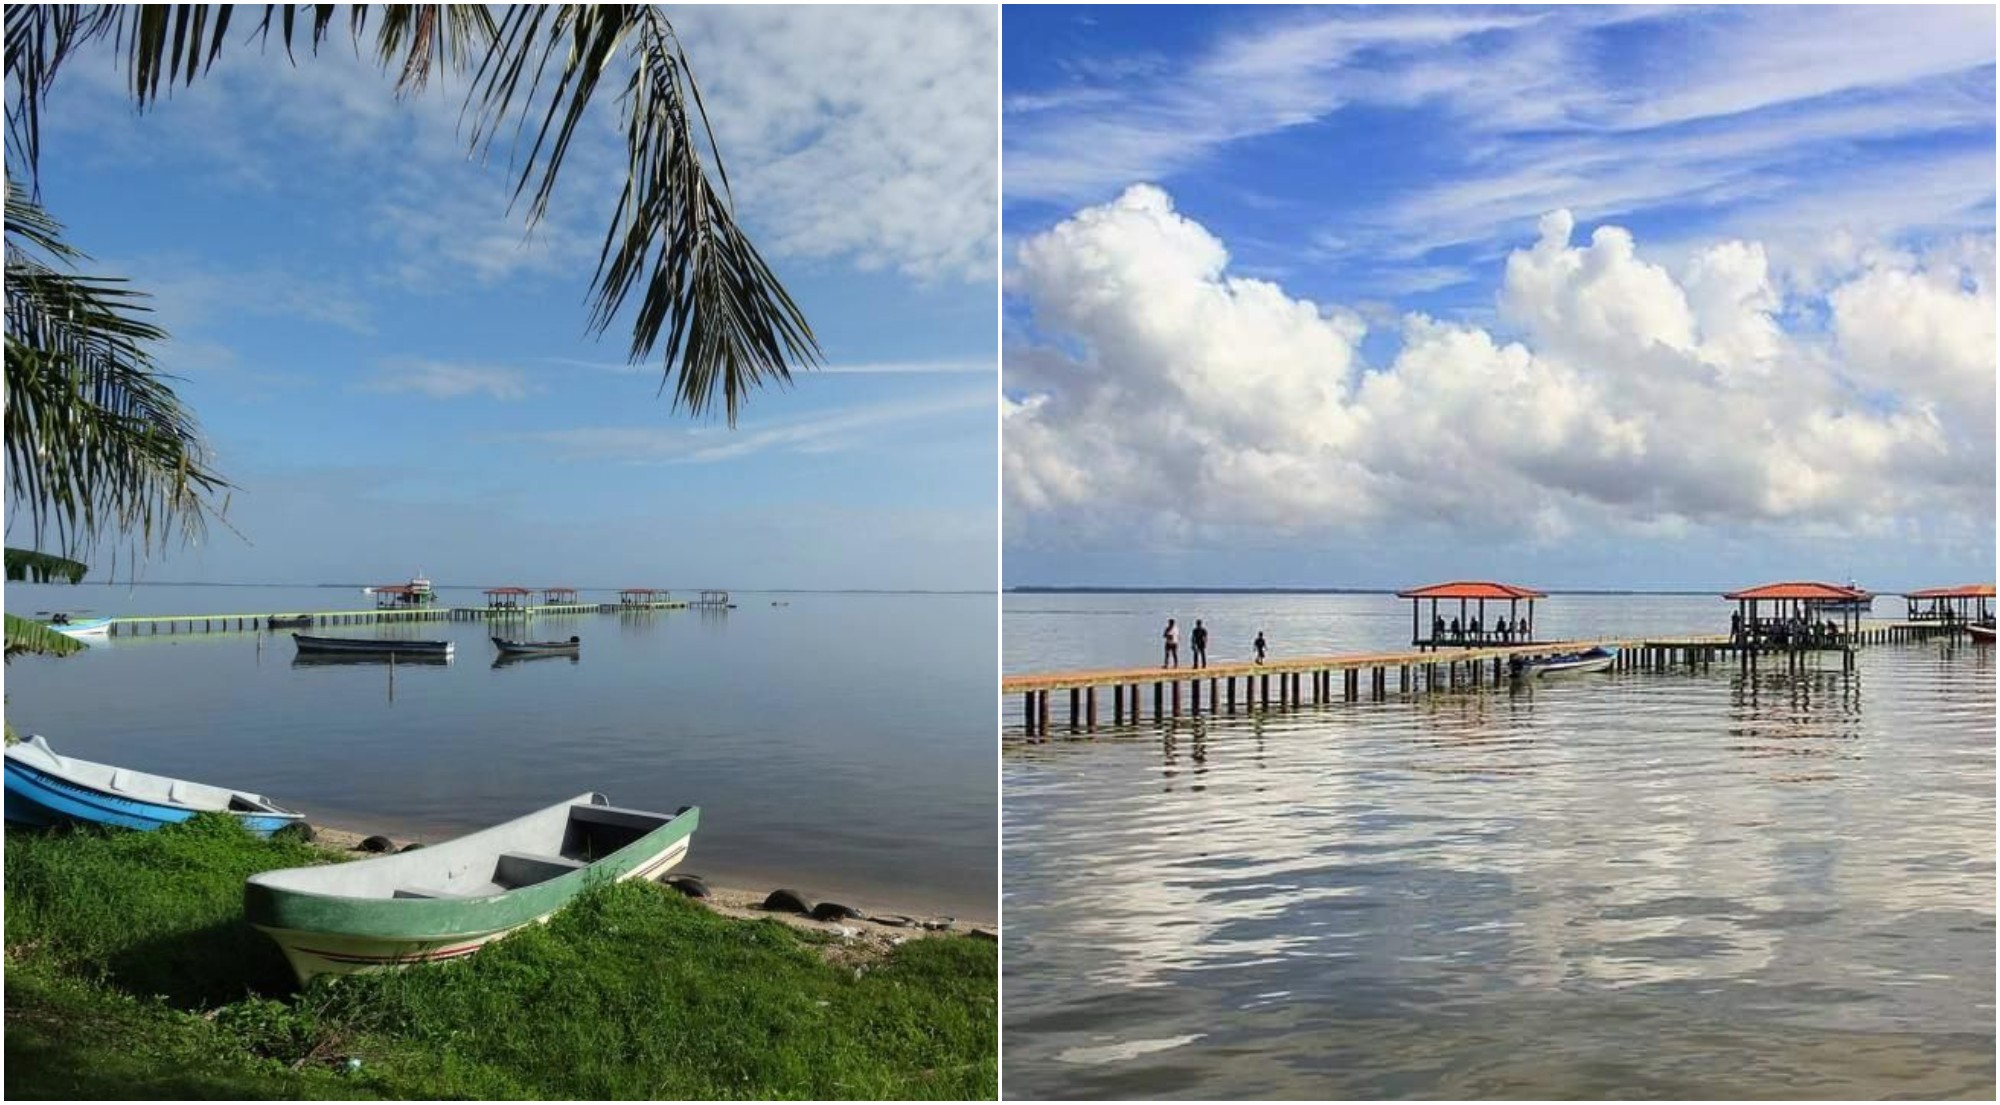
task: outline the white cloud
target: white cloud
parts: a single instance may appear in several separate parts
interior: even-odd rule
[[[1275,284],[1232,276],[1226,246],[1152,187],[1138,186],[1023,242],[1008,284],[1040,336],[1007,352],[1004,463],[1008,524],[1017,542],[1048,532],[1129,541],[1136,532],[1175,542],[1220,525],[1338,538],[1438,524],[1461,536],[1554,538],[1583,528],[1631,533],[1685,532],[1690,527],[1867,533],[1909,518],[1990,517],[1993,479],[1994,304],[1987,248],[1958,243],[1930,261],[1887,261],[1838,285],[1819,306],[1834,317],[1834,335],[1785,331],[1788,303],[1758,242],[1727,240],[1696,249],[1678,274],[1647,258],[1629,231],[1602,225],[1578,245],[1569,212],[1547,214],[1536,242],[1511,254],[1497,296],[1508,337],[1477,327],[1407,315],[1391,361],[1365,367],[1356,352],[1364,327],[1353,311],[1296,298]]]
[[[996,268],[998,12],[992,7],[942,5],[893,7],[689,7],[673,9],[742,206],[768,252],[808,258],[850,259],[865,269],[892,270],[934,280],[990,281]]]
[[[501,400],[517,400],[539,390],[522,370],[512,367],[448,362],[417,357],[394,357],[384,360],[372,378],[360,385],[363,390],[386,393],[410,393],[437,399],[454,399],[482,395]]]
[[[1442,183],[1413,183],[1364,208],[1342,210],[1336,233],[1358,254],[1435,265],[1434,250],[1516,241],[1537,216],[1560,207],[1596,221],[1661,210],[1723,217],[1742,209],[1750,227],[1772,219],[1803,224],[1802,240],[1840,229],[1889,238],[1911,228],[1985,228],[1991,225],[1994,17],[1990,8],[1662,9],[1581,7],[1533,12],[1402,11],[1386,18],[1342,12],[1233,16],[1236,31],[1134,80],[1016,89],[1009,102],[1006,142],[1008,199],[1092,204],[1135,179],[1169,183],[1241,142],[1335,116],[1349,105],[1424,111],[1426,159],[1442,168]],[[1952,141],[1900,146],[1892,157],[1856,156],[1858,143],[1946,135]],[[1645,35],[1606,36],[1611,24],[1645,22]],[[1359,172],[1334,150],[1325,159],[1325,173]]]

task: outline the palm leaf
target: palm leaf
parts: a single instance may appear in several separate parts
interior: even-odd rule
[[[721,405],[731,425],[751,389],[789,382],[792,367],[817,365],[821,350],[804,315],[733,218],[727,175],[682,46],[661,9],[650,5],[517,5],[506,8],[497,24],[485,5],[351,5],[346,23],[358,49],[375,18],[374,57],[385,68],[397,68],[399,93],[422,89],[433,69],[479,58],[465,107],[473,150],[484,153],[503,131],[524,151],[514,193],[532,227],[546,215],[566,153],[590,104],[615,64],[631,66],[621,98],[629,173],[605,238],[590,291],[589,331],[600,335],[636,295],[629,357],[635,364],[660,354],[663,391],[698,417]],[[213,68],[224,45],[231,5],[16,5],[7,9],[10,157],[17,178],[38,179],[40,105],[60,65],[84,43],[109,36],[123,57],[131,93],[140,108]],[[266,49],[275,34],[290,59],[299,43],[316,52],[337,23],[338,5],[266,5],[252,36]],[[704,147],[714,156],[714,181],[703,158]]]
[[[4,549],[6,581],[45,583],[57,581],[73,584],[80,583],[89,570],[87,564],[38,551],[8,547]]]
[[[83,642],[55,631],[46,624],[8,613],[4,617],[4,646],[6,659],[22,654],[61,656],[73,654],[88,647]]]
[[[61,242],[59,226],[10,180],[6,200],[4,425],[10,500],[27,515],[38,545],[51,533],[63,553],[89,549],[102,535],[131,534],[142,547],[166,543],[176,531],[191,539],[201,536],[211,512],[211,496],[229,486],[213,469],[196,422],[172,390],[169,378],[153,370],[150,349],[166,335],[144,319],[143,297],[117,280],[79,276],[60,267],[81,256]]]

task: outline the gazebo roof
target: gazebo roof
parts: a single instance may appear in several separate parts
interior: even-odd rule
[[[1938,598],[1992,598],[1996,596],[1995,586],[1991,584],[1970,584],[1964,585],[1923,589],[1905,593],[1905,597],[1915,599]]]
[[[508,586],[488,589],[483,592],[489,595],[526,595],[531,593],[529,589],[520,587]]]
[[[1751,600],[1848,600],[1869,598],[1869,593],[1858,589],[1825,583],[1805,581],[1790,581],[1762,585],[1723,595],[1728,601]]]
[[[645,594],[658,593],[658,589],[649,587],[628,587],[619,589],[621,594],[647,593]]]
[[[1399,598],[1470,599],[1533,599],[1546,597],[1546,593],[1531,588],[1488,581],[1453,581],[1397,592]]]

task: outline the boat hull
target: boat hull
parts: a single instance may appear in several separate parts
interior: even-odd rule
[[[519,656],[542,655],[577,655],[580,650],[580,643],[560,642],[515,642],[496,637],[490,637],[493,643],[501,655]]]
[[[1966,627],[1971,640],[1977,643],[1991,644],[1995,642],[1996,627],[1973,624]]]
[[[340,974],[462,959],[507,934],[547,920],[583,890],[603,882],[658,878],[683,861],[699,818],[699,809],[689,808],[606,856],[557,877],[496,893],[466,896],[434,892],[423,897],[365,896],[272,884],[271,877],[298,876],[301,869],[252,876],[245,889],[245,919],[279,944],[302,985],[318,974]],[[474,848],[454,857],[453,847],[508,828],[502,827],[412,853],[339,865],[331,877],[352,876],[369,866],[426,861],[460,874],[490,865],[493,857]],[[583,798],[604,804],[600,795],[587,795]]]
[[[1617,649],[1598,649],[1576,657],[1525,662],[1516,673],[1525,678],[1536,678],[1605,671],[1612,667],[1617,657]]]
[[[5,820],[21,824],[47,827],[68,824],[97,824],[148,831],[184,822],[204,811],[186,806],[134,798],[112,793],[9,758],[5,767]],[[287,825],[303,820],[298,813],[262,811],[215,811],[229,813],[249,832],[266,837]]]
[[[399,655],[449,657],[454,652],[454,643],[450,641],[432,640],[406,640],[323,637],[294,633],[293,638],[300,654]]]
[[[107,617],[95,619],[74,620],[65,624],[49,623],[49,627],[54,631],[73,638],[98,637],[108,636],[111,619]]]

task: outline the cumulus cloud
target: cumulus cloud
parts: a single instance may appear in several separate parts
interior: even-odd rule
[[[1233,275],[1225,243],[1176,209],[1165,191],[1142,184],[1022,242],[1007,287],[1030,319],[1007,353],[1004,461],[1008,524],[1017,543],[1050,532],[1121,541],[1138,532],[1187,543],[1220,528],[1348,536],[1364,530],[1557,539],[1583,526],[1649,534],[1780,525],[1836,533],[1874,532],[1908,517],[1991,515],[1995,360],[1990,249],[1960,244],[1930,257],[1884,259],[1836,284],[1817,304],[1796,304],[1774,281],[1761,244],[1737,239],[1703,245],[1672,272],[1621,227],[1599,225],[1581,243],[1569,211],[1547,213],[1536,238],[1507,257],[1493,329],[1406,314],[1386,364],[1368,365],[1358,351],[1367,326],[1354,311],[1297,297],[1271,282]],[[1806,307],[1832,320],[1826,330],[1785,328]]]

